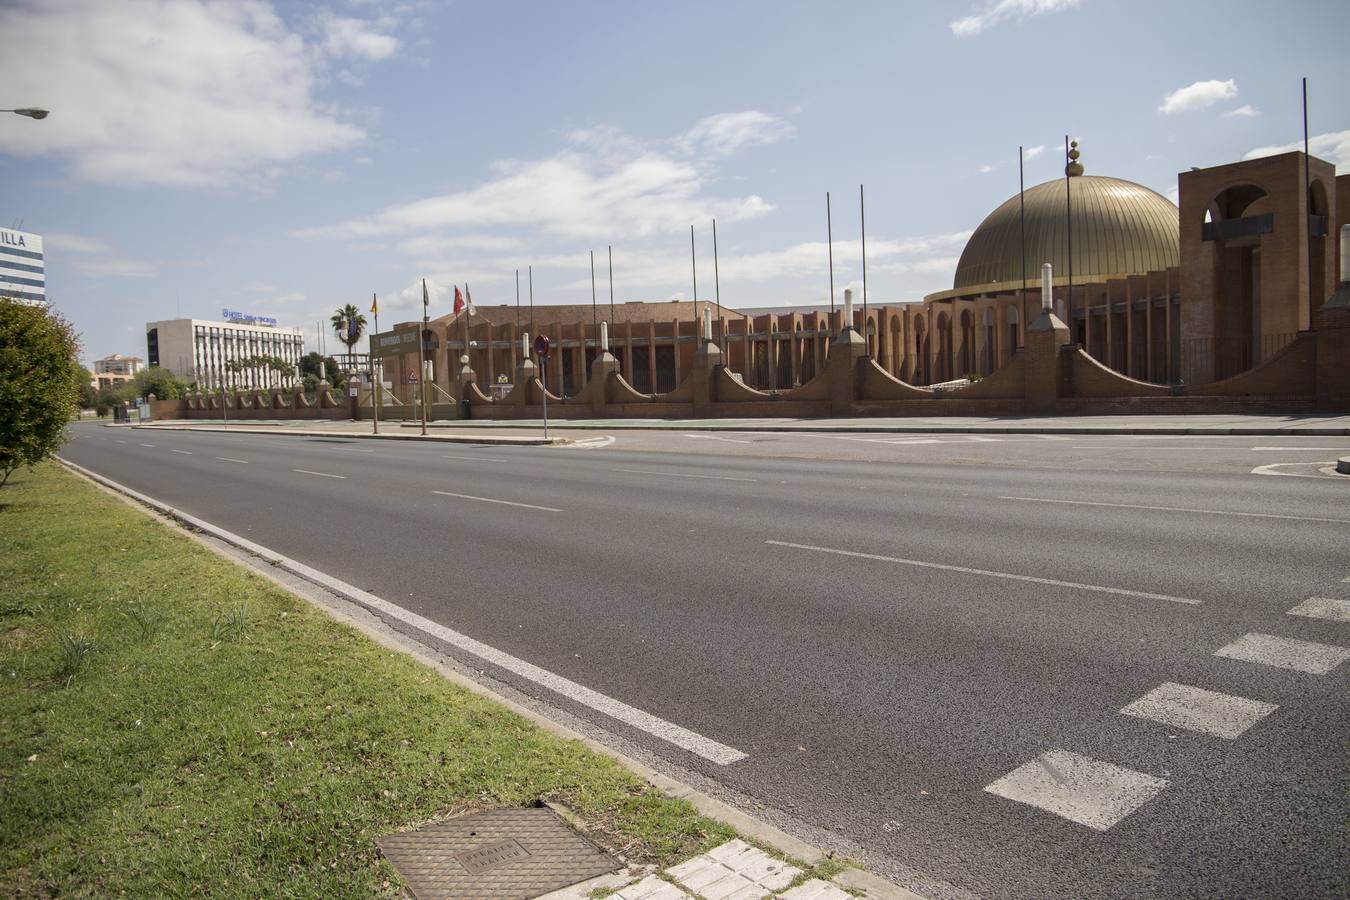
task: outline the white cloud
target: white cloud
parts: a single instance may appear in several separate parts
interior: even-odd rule
[[[1009,19],[1023,20],[1031,17],[1078,7],[1081,0],[999,0],[986,5],[978,12],[953,21],[948,24],[953,34],[958,37],[974,36],[991,27]]]
[[[1250,104],[1247,104],[1222,114],[1222,117],[1230,118],[1233,117],[1259,117],[1262,112]]]
[[[371,27],[371,23],[358,19],[333,16],[329,14],[320,18],[323,33],[322,46],[327,53],[337,58],[356,57],[373,61],[380,61],[392,55],[399,48],[399,41],[393,36],[382,33]]]
[[[1199,111],[1210,107],[1219,102],[1236,98],[1239,94],[1234,79],[1198,81],[1171,92],[1165,96],[1157,110],[1165,114],[1172,114]]]
[[[1314,156],[1332,163],[1339,168],[1350,167],[1350,130],[1315,135],[1309,138],[1309,152]],[[1302,140],[1288,144],[1258,147],[1243,155],[1244,160],[1303,150]]]
[[[1024,154],[1026,159],[1032,159],[1038,156],[1045,151],[1047,145],[1037,145],[1037,146],[1026,148]]]
[[[343,24],[310,42],[285,24],[265,0],[210,4],[201,0],[22,0],[0,8],[0,28],[8,48],[0,67],[7,94],[54,111],[44,122],[5,122],[0,128],[0,151],[20,156],[43,156],[67,159],[80,179],[121,186],[145,185],[196,186],[233,182],[248,174],[276,173],[278,166],[311,154],[341,149],[361,140],[365,133],[316,101],[313,90],[336,53],[367,61],[387,52],[390,38]]]
[[[712,218],[730,222],[762,215],[773,207],[759,196],[712,197],[705,188],[715,160],[737,149],[780,139],[786,132],[767,114],[735,113],[728,119],[712,115],[673,141],[674,150],[640,142],[618,130],[605,127],[573,132],[564,148],[543,160],[501,160],[492,165],[494,177],[472,188],[388,207],[372,215],[333,225],[304,229],[296,233],[305,237],[354,238],[455,228],[525,227],[564,236],[597,238],[616,235],[644,236]]]
[[[72,254],[71,264],[80,274],[90,277],[148,277],[157,273],[157,265],[148,261],[118,256],[110,245],[99,239],[69,233],[49,232],[43,236],[50,258],[58,258],[62,254]]]
[[[979,174],[988,174],[993,172],[1001,167],[1001,163],[994,163],[992,164],[987,164],[979,166],[977,170]]]
[[[685,153],[692,155],[723,156],[733,154],[747,148],[774,143],[791,135],[794,130],[789,122],[764,112],[753,110],[712,115],[701,120],[682,136],[679,142]]]

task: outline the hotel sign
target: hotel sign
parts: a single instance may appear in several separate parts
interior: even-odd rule
[[[384,333],[373,335],[371,339],[371,354],[378,357],[399,355],[405,353],[418,353],[418,330],[414,329]]]
[[[276,327],[278,321],[274,318],[261,316],[223,309],[222,316],[224,320],[243,324],[256,325],[271,327]]]

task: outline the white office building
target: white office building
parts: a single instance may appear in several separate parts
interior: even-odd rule
[[[40,235],[0,228],[0,296],[11,297],[30,304],[46,304],[43,242]]]
[[[268,388],[278,381],[277,374],[262,367],[250,367],[240,371],[232,371],[231,362],[260,357],[275,357],[296,367],[304,354],[302,330],[277,327],[274,319],[225,311],[223,321],[177,319],[146,323],[148,366],[162,366],[184,380],[195,381],[203,388],[235,387],[240,388]],[[297,377],[280,378],[281,386],[290,387],[297,383]]]

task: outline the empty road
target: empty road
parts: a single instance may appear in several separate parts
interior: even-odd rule
[[[1327,462],[1350,453],[1350,437],[969,439],[956,435],[687,435],[633,431],[573,448],[430,444],[80,426],[61,453],[71,461],[339,578],[452,630],[464,662],[763,806],[765,816],[830,832],[861,848],[872,868],[920,893],[935,897],[1330,897],[1350,894],[1347,725],[1350,636],[1350,479],[1327,473]]]

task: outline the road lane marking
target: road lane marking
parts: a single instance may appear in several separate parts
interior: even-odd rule
[[[1252,447],[1251,451],[1312,451],[1338,453],[1343,452],[1350,452],[1350,448],[1316,447]]]
[[[1350,600],[1334,598],[1310,597],[1287,611],[1288,615],[1316,618],[1339,622],[1350,622]]]
[[[1171,453],[1177,451],[1202,451],[1206,452],[1235,450],[1241,448],[1229,447],[1165,447],[1106,445],[1075,445],[1070,448],[1075,449],[1127,451],[1139,451],[1153,453]]]
[[[667,471],[643,470],[624,468],[614,468],[610,471],[626,473],[676,477],[722,480],[728,480],[746,482],[757,482],[758,479],[740,477],[672,472]]]
[[[736,443],[745,444],[752,443],[753,441],[711,435],[693,434],[683,434],[684,437],[692,439],[702,439]]]
[[[294,472],[336,479],[344,479],[348,476],[337,475],[309,470],[299,469],[291,469]]]
[[[219,457],[214,458],[218,460],[236,463],[244,464],[248,464],[247,460],[233,458]]]
[[[122,444],[126,444],[128,442],[118,439],[120,440],[116,440],[116,443]]]
[[[177,510],[162,502],[130,489],[110,479],[58,457],[62,463],[101,483],[309,581],[319,585],[381,617],[398,620],[416,631],[415,638],[427,637],[447,644],[577,703],[719,765],[728,765],[747,758],[747,754],[534,665],[426,618],[215,525]]]
[[[504,458],[496,458],[472,456],[442,454],[443,458],[476,461],[503,462],[509,462]]]
[[[1227,658],[1312,674],[1326,674],[1350,657],[1350,648],[1336,646],[1259,633],[1248,633],[1216,651],[1214,655]]]
[[[1000,496],[999,499],[1004,500],[1120,508],[1156,511],[1169,511],[1228,516],[1336,523],[1341,524],[1350,524],[1350,519],[1344,519],[1233,511],[1149,505],[1115,503],[1016,496]]]
[[[156,446],[155,445],[147,443],[140,443],[139,446],[150,448],[154,448]]]
[[[1188,685],[1166,682],[1123,708],[1120,712],[1125,715],[1215,736],[1228,740],[1234,740],[1278,708],[1276,704],[1211,691]]]
[[[191,451],[180,450],[171,448],[171,452],[177,453],[185,455],[193,455]]]
[[[765,540],[766,544],[790,548],[893,563],[953,572],[1027,582],[1118,595],[1161,600],[1190,605],[1200,605],[1202,600],[1105,586],[1094,585],[1009,573],[861,552],[815,546],[775,540]]]
[[[1258,466],[1252,469],[1250,474],[1274,476],[1295,477],[1306,477],[1319,478],[1324,476],[1301,473],[1290,473],[1275,470],[1285,466],[1333,466],[1335,461],[1316,461],[1314,462],[1296,462],[1274,463]]]
[[[1011,800],[1032,806],[1101,832],[1106,831],[1158,794],[1168,785],[1169,781],[1064,750],[1050,750],[985,787],[983,791]]]
[[[591,438],[579,439],[569,444],[559,445],[564,448],[590,450],[603,448],[614,444],[617,439],[613,436],[601,436]]]
[[[438,490],[433,490],[431,493],[464,499],[545,511],[556,512],[562,512],[563,510],[556,508],[525,503],[462,494]]]

